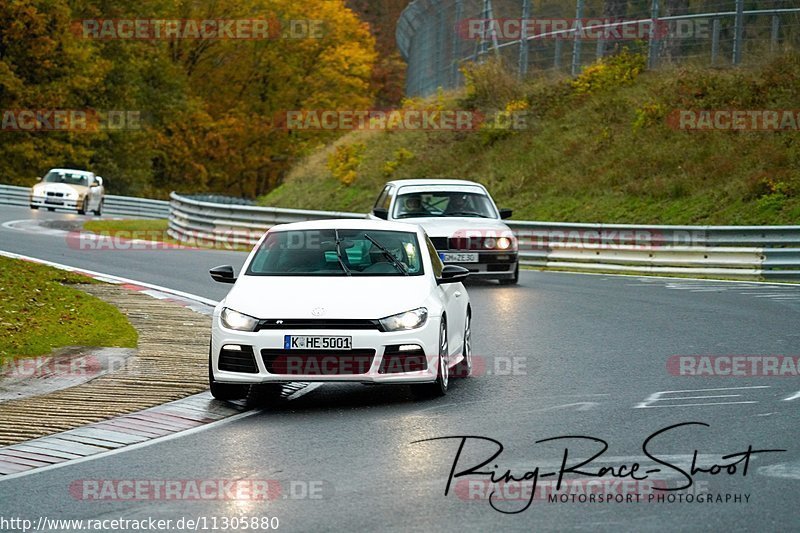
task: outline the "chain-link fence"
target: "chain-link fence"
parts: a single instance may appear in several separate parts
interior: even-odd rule
[[[546,70],[559,70],[576,75],[582,67],[624,46],[647,54],[649,68],[667,63],[695,61],[714,66],[736,65],[743,62],[760,61],[767,54],[800,48],[800,0],[415,0],[404,11],[398,23],[397,40],[401,52],[408,64],[407,91],[408,96],[428,96],[439,88],[450,89],[463,85],[462,64],[471,61],[480,62],[492,56],[498,57],[524,77]]]

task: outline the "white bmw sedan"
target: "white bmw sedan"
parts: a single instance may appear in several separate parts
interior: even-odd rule
[[[469,271],[457,266],[444,266],[421,225],[364,220],[328,220],[274,226],[261,238],[247,259],[237,279],[231,266],[216,267],[209,272],[215,281],[235,284],[214,311],[209,361],[210,387],[214,398],[226,400],[247,398],[250,403],[261,404],[278,397],[282,383],[295,381],[354,382],[373,384],[409,384],[424,396],[444,396],[452,375],[467,376],[471,373],[471,309],[468,295],[462,283]]]
[[[479,183],[464,180],[446,179],[407,179],[388,182],[377,199],[370,218],[419,224],[424,228],[435,246],[442,261],[446,264],[454,264],[468,269],[473,277],[496,279],[503,285],[517,284],[519,280],[519,263],[518,242],[512,230],[502,221],[512,216],[512,210],[497,207],[487,189]]]

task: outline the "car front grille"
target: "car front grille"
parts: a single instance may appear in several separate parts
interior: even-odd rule
[[[273,374],[290,375],[317,375],[321,376],[366,374],[371,367],[376,353],[374,349],[358,349],[349,351],[335,350],[303,350],[261,349],[261,355],[268,372]]]
[[[58,192],[48,192],[45,194],[49,197],[55,197],[62,198],[64,197],[64,193]]]
[[[294,330],[345,329],[368,330],[381,330],[380,323],[378,320],[363,319],[264,319],[259,321],[255,331],[265,330],[288,329]]]
[[[258,373],[254,352],[252,346],[240,346],[241,350],[221,350],[218,365],[219,369],[223,371],[245,373]]]

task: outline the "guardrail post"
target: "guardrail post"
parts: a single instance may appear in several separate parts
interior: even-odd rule
[[[553,63],[555,69],[560,70],[561,68],[562,43],[562,37],[560,34],[555,36],[554,65]]]
[[[460,40],[463,36],[458,33],[464,31],[462,18],[463,14],[463,9],[462,0],[455,0],[455,16],[451,46],[451,75],[452,87],[459,87],[459,73],[458,68],[461,45]]]
[[[580,60],[582,35],[583,31],[582,23],[584,4],[584,0],[577,0],[576,7],[576,29],[573,41],[573,48],[571,72],[573,76],[577,76],[580,68]]]
[[[732,61],[734,65],[739,65],[741,61],[743,41],[744,9],[744,0],[736,0],[736,10],[735,23],[734,36],[733,57]]]
[[[657,28],[659,12],[659,0],[652,0],[651,9],[651,18],[649,32],[648,63],[648,68],[653,69],[656,67],[659,48],[659,42],[657,36]]]
[[[522,11],[522,25],[520,39],[519,64],[518,69],[519,77],[523,78],[527,75],[529,55],[529,42],[527,38],[527,26],[526,21],[530,19],[530,0],[523,0]]]
[[[719,50],[720,28],[720,18],[714,18],[712,22],[712,35],[711,58],[711,65],[714,66],[717,61]]]
[[[775,52],[778,46],[779,39],[780,23],[780,17],[776,14],[772,16],[771,25],[771,32],[770,51]]]

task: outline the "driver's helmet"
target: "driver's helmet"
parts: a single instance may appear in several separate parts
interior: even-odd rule
[[[418,211],[422,209],[422,203],[420,197],[415,195],[411,195],[404,199],[404,206],[405,210],[409,212]]]

